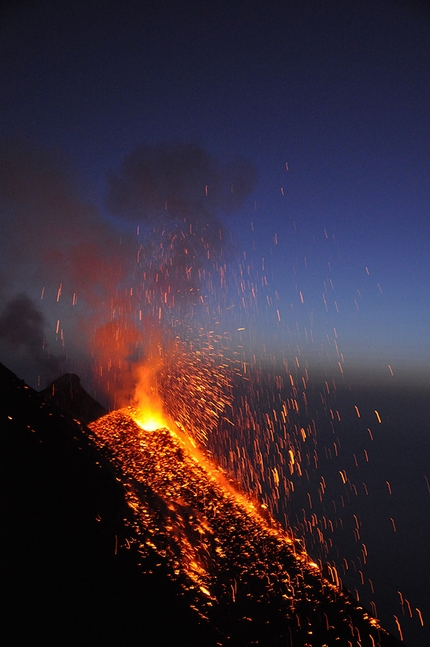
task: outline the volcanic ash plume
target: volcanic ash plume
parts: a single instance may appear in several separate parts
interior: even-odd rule
[[[15,336],[27,325],[28,343],[20,342],[23,370],[22,375],[35,385],[34,373],[41,375],[42,383],[49,381],[67,369],[73,368],[84,377],[90,375],[90,342],[94,327],[110,320],[110,300],[129,271],[132,256],[129,236],[118,233],[101,215],[85,196],[85,192],[64,156],[28,142],[7,140],[0,142],[0,206],[3,228],[0,244],[0,284],[4,303],[8,303],[2,314],[2,353],[7,351],[10,344],[19,344]],[[61,351],[51,351],[62,358],[62,365],[54,372],[52,357],[48,363],[42,346],[60,347]],[[10,337],[9,326],[16,329],[14,341]],[[13,361],[11,366],[20,372],[21,366]],[[39,329],[35,338],[37,317]],[[66,367],[64,361],[67,354],[69,360]]]
[[[242,160],[222,165],[197,146],[188,144],[166,144],[158,146],[138,148],[125,160],[117,175],[110,175],[108,185],[107,205],[115,216],[138,227],[141,242],[137,258],[137,283],[146,312],[155,317],[177,308],[170,316],[172,322],[188,320],[192,314],[192,306],[204,300],[204,293],[208,288],[207,278],[225,264],[229,249],[225,228],[221,216],[229,215],[241,207],[255,184],[255,170]]]
[[[126,159],[117,174],[109,177],[107,205],[117,219],[128,226],[133,223],[137,231],[136,265],[123,286],[117,290],[113,300],[111,320],[96,331],[95,351],[99,365],[99,377],[106,389],[115,394],[116,405],[130,403],[136,398],[131,392],[139,365],[144,364],[152,373],[161,397],[168,400],[168,409],[175,418],[198,435],[207,434],[212,422],[224,405],[224,399],[229,388],[227,376],[221,371],[222,357],[215,347],[215,322],[219,325],[228,296],[225,287],[226,264],[233,251],[220,216],[230,214],[241,206],[255,183],[255,171],[244,161],[221,165],[195,145],[166,144],[160,146],[139,148]],[[189,424],[191,409],[199,424]]]
[[[107,205],[117,222],[108,221],[88,197],[88,192],[64,155],[33,143],[4,139],[0,144],[0,207],[4,223],[1,247],[0,283],[4,303],[10,300],[12,306],[22,293],[36,303],[45,321],[43,344],[52,347],[52,354],[68,358],[61,370],[75,370],[87,381],[91,369],[96,382],[114,404],[128,398],[133,386],[130,366],[146,358],[148,341],[158,325],[162,328],[161,339],[188,338],[191,324],[198,337],[198,317],[205,316],[210,330],[214,312],[222,306],[218,287],[230,249],[221,217],[232,213],[243,204],[255,181],[255,171],[243,161],[221,164],[195,145],[173,144],[137,148],[124,162],[117,173],[108,178]],[[55,377],[36,353],[31,359],[44,382]],[[18,309],[9,307],[2,315],[8,320]],[[23,326],[15,317],[17,327]],[[3,347],[8,344],[3,335]]]

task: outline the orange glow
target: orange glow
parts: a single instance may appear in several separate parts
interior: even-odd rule
[[[148,364],[142,365],[137,372],[138,380],[134,395],[134,401],[136,409],[136,413],[134,419],[139,426],[147,431],[153,431],[164,428],[169,428],[169,423],[163,411],[163,404],[158,391],[157,380],[157,363],[152,365]]]
[[[161,428],[168,427],[162,416],[158,417],[158,415],[150,411],[143,410],[138,412],[137,416],[134,418],[136,422],[140,427],[146,431],[154,431]]]
[[[133,374],[136,382],[132,400],[135,411],[133,418],[138,425],[146,431],[153,431],[164,428],[171,428],[168,418],[165,414],[163,402],[159,392],[159,375],[163,365],[161,350],[161,344],[154,339],[150,349],[148,359],[137,368],[134,369]]]
[[[416,608],[417,614],[418,614],[421,626],[424,626],[424,622],[423,620],[422,613],[419,608]]]

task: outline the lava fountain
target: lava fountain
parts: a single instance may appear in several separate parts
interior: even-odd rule
[[[287,508],[292,492],[305,491],[309,484],[321,480],[318,495],[323,503],[327,497],[325,482],[319,472],[319,411],[312,411],[312,383],[299,351],[289,363],[283,355],[267,365],[268,354],[258,357],[255,333],[246,331],[243,322],[249,320],[263,297],[270,308],[276,301],[269,295],[265,264],[256,278],[246,257],[231,274],[224,255],[224,232],[216,213],[210,181],[184,182],[188,192],[179,200],[177,177],[172,187],[168,176],[161,183],[146,174],[148,165],[134,155],[115,189],[114,202],[145,221],[132,285],[116,293],[107,332],[118,352],[106,358],[104,374],[114,390],[120,383],[129,405],[92,424],[98,445],[116,469],[132,511],[141,556],[152,554],[169,568],[170,577],[179,581],[193,609],[220,628],[220,644],[252,644],[327,645],[343,644],[376,647],[390,644],[390,637],[344,589],[336,564],[315,563],[293,531]],[[319,519],[312,509],[312,496],[308,490],[303,525],[314,530],[325,552],[330,546],[329,530],[338,522],[327,515]],[[332,387],[326,382],[326,392],[313,394],[320,399],[327,417]],[[245,623],[254,623],[248,643],[239,637]],[[329,408],[333,430],[340,418],[335,409]],[[174,167],[186,168],[181,150]],[[250,497],[243,496],[233,484],[232,477]],[[263,601],[267,620],[260,624]],[[271,513],[284,517],[284,528]],[[129,193],[122,195],[122,182]]]
[[[352,647],[378,647],[394,645],[390,636],[363,608],[355,604],[347,593],[326,578],[304,549],[302,543],[284,530],[265,508],[239,494],[225,475],[181,428],[163,416],[159,424],[169,423],[173,428],[148,429],[161,413],[156,410],[152,413],[147,389],[144,410],[129,408],[117,410],[91,424],[97,446],[113,466],[117,480],[122,483],[126,499],[133,514],[131,524],[142,561],[141,568],[156,561],[182,589],[182,594],[201,622],[209,622],[217,631],[219,645],[282,644],[301,646],[348,644]],[[158,408],[156,391],[148,390]]]

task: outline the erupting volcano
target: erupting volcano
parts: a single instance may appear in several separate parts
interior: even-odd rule
[[[365,646],[390,645],[396,643],[363,608],[354,603],[349,595],[325,577],[303,548],[300,541],[289,534],[257,502],[253,503],[237,492],[225,475],[199,450],[193,452],[193,444],[178,427],[150,430],[146,424],[147,413],[129,408],[116,411],[90,424],[97,446],[114,467],[117,478],[123,485],[128,504],[133,510],[133,523],[138,539],[138,547],[144,570],[146,557],[155,554],[168,573],[168,577],[178,581],[185,597],[201,619],[216,628],[218,645],[288,645],[295,646],[338,645]]]
[[[81,391],[76,374],[56,381],[40,394],[74,417],[70,442],[87,447],[94,464],[111,472],[128,508],[115,535],[114,556],[137,555],[139,579],[162,571],[171,587],[173,604],[193,611],[194,622],[216,645],[310,647],[381,647],[398,644],[378,621],[376,605],[372,600],[372,615],[361,602],[358,589],[351,596],[347,580],[353,568],[364,588],[368,548],[361,536],[361,521],[353,506],[361,486],[369,493],[360,471],[360,461],[366,467],[374,438],[379,440],[373,424],[383,426],[384,414],[373,408],[371,422],[355,431],[365,457],[345,466],[350,457],[342,448],[343,412],[338,396],[344,383],[325,371],[322,385],[310,376],[312,369],[298,346],[299,324],[289,337],[282,326],[277,294],[272,292],[264,257],[257,262],[245,253],[234,261],[234,246],[220,218],[240,206],[254,184],[254,169],[242,162],[221,165],[196,146],[175,144],[137,149],[109,181],[108,206],[126,232],[119,247],[105,255],[100,241],[84,248],[85,255],[60,254],[59,270],[72,272],[56,292],[56,305],[71,286],[83,363],[92,376],[93,394],[100,393],[113,412],[100,417],[103,407]],[[21,295],[10,302],[0,320],[1,337],[19,349],[20,344],[41,363],[40,335],[44,320],[27,297]],[[345,524],[349,532],[352,518],[355,522],[351,533],[361,552],[356,561],[340,556],[336,541]],[[95,274],[75,293],[76,259],[90,260]],[[343,359],[335,337],[324,359],[343,377]],[[349,392],[341,401],[361,419],[360,409]],[[270,352],[261,329],[273,330],[276,351]],[[423,623],[420,609],[401,597],[403,610],[407,602],[411,616]],[[136,228],[133,237],[123,222]],[[59,318],[56,329],[63,342]],[[18,313],[22,327],[14,326]],[[304,304],[301,290],[296,297]]]
[[[9,645],[15,638],[28,644],[71,644],[110,640],[123,644],[138,644],[151,630],[163,644],[180,637],[191,645],[206,645],[315,647],[345,645],[368,647],[389,646],[398,644],[361,605],[357,605],[346,591],[325,576],[305,551],[301,541],[285,531],[267,511],[267,507],[240,494],[224,472],[170,419],[169,427],[147,430],[148,413],[130,407],[109,413],[87,427],[54,406],[0,365],[0,387],[5,398],[2,403],[1,468],[6,494],[1,552],[8,555],[3,582],[8,591],[3,600],[7,622],[1,626]],[[68,387],[77,380],[59,380],[51,401],[65,403],[68,388],[69,399],[86,401],[85,395]]]

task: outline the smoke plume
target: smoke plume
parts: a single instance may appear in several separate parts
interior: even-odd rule
[[[51,354],[45,346],[45,330],[46,322],[43,314],[29,297],[24,294],[20,294],[8,301],[0,317],[0,343],[8,349],[11,359],[21,365],[23,370],[28,369],[29,364],[37,370],[42,371],[47,379],[51,380],[58,376],[64,356],[58,356]]]
[[[0,214],[4,223],[0,249],[1,256],[0,289],[4,306],[1,314],[0,351],[4,357],[13,349],[23,358],[25,354],[43,381],[54,378],[58,358],[62,358],[62,370],[79,373],[84,379],[91,371],[94,384],[109,395],[117,404],[121,402],[120,392],[128,398],[134,387],[136,366],[150,354],[151,339],[157,338],[165,350],[179,337],[189,338],[191,329],[202,314],[210,318],[209,301],[215,302],[216,287],[221,285],[231,248],[223,220],[243,205],[255,182],[255,170],[242,160],[222,164],[196,145],[176,143],[139,147],[124,160],[117,172],[107,176],[106,205],[114,218],[108,219],[88,199],[82,183],[64,155],[27,142],[7,140],[0,143]],[[43,346],[52,348],[50,359]]]
[[[255,169],[248,163],[240,159],[226,164],[219,163],[205,151],[195,144],[167,143],[156,146],[143,146],[138,148],[125,159],[118,174],[109,176],[108,186],[107,203],[112,212],[139,224],[159,225],[161,221],[180,221],[184,219],[193,226],[207,227],[209,231],[222,226],[220,215],[233,213],[239,209],[254,187],[256,178]]]
[[[192,314],[190,308],[201,300],[203,288],[231,255],[232,249],[222,218],[231,214],[243,205],[255,183],[255,169],[242,159],[222,164],[194,144],[167,143],[162,145],[139,147],[125,159],[118,172],[108,176],[107,206],[115,216],[138,226],[141,233],[138,263],[152,306],[152,314],[176,307],[180,308],[179,319],[189,319]]]
[[[91,359],[89,344],[92,329],[99,317],[105,318],[109,300],[112,294],[128,271],[131,263],[131,245],[124,235],[120,245],[120,236],[85,197],[82,186],[64,155],[28,142],[5,140],[0,143],[0,214],[2,222],[2,236],[0,242],[0,279],[2,303],[2,334],[0,340],[1,357],[10,358],[11,348],[15,348],[11,368],[19,372],[24,365],[23,376],[34,386],[39,374],[42,385],[59,374],[60,370],[74,370],[87,373]],[[65,357],[67,347],[68,365],[60,369],[53,360],[46,361],[47,353],[41,351],[43,338],[49,346],[60,346],[61,350],[52,353]]]

